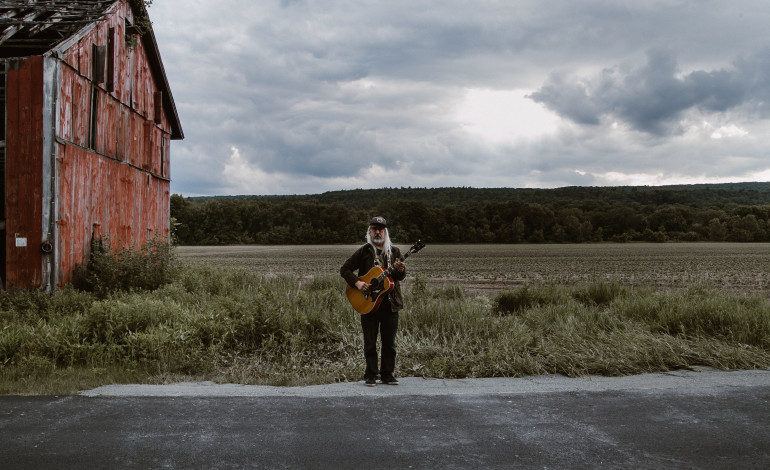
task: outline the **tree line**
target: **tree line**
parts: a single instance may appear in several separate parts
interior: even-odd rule
[[[389,188],[330,192],[316,195],[279,196],[185,197],[175,194],[171,198],[171,214],[177,243],[184,245],[270,244],[353,244],[363,241],[369,219],[374,215],[381,215],[389,220],[391,237],[398,243],[410,243],[418,239],[438,243],[543,243],[707,241],[762,242],[770,241],[770,183],[741,183],[737,184],[654,187],[614,187],[606,188],[574,187],[553,189]]]

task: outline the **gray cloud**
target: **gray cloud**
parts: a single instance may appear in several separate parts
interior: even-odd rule
[[[579,124],[598,125],[604,117],[624,121],[637,130],[657,135],[680,133],[677,122],[684,112],[694,109],[705,112],[724,112],[746,104],[760,111],[761,116],[766,116],[766,102],[770,80],[770,70],[767,52],[756,53],[745,59],[735,60],[733,68],[713,71],[694,71],[682,76],[673,53],[657,50],[649,52],[646,64],[637,68],[622,66],[606,69],[596,76],[587,79],[563,74],[553,74],[539,90],[529,95],[532,99]]]
[[[550,187],[571,184],[634,184],[636,175],[659,175],[661,181],[751,177],[767,170],[768,99],[770,92],[770,13],[762,1],[672,1],[651,2],[498,1],[338,1],[158,0],[151,7],[150,14],[186,138],[172,145],[172,190],[184,194],[287,193],[384,186],[511,186]],[[492,139],[482,130],[490,124],[470,123],[462,111],[469,90],[516,91],[558,115],[539,134]],[[496,125],[517,134],[517,124],[531,118],[523,105],[501,103],[499,107],[522,106],[519,116],[512,120],[510,110],[490,109],[487,114],[501,113]]]

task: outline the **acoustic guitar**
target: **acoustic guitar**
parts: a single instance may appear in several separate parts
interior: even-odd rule
[[[350,303],[357,312],[361,314],[366,314],[377,310],[385,297],[394,287],[394,282],[391,277],[395,268],[392,265],[386,269],[375,266],[364,275],[359,277],[359,280],[366,282],[369,286],[369,293],[365,294],[354,287],[346,284],[346,295]],[[403,254],[403,260],[425,247],[425,244],[419,239],[407,252]]]

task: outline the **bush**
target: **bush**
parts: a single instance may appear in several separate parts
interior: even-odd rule
[[[522,287],[514,291],[502,291],[497,294],[494,299],[494,311],[500,315],[508,315],[521,312],[532,307],[557,303],[565,301],[564,296],[561,290],[553,286],[536,289],[532,289],[526,284]]]
[[[78,289],[94,293],[103,298],[116,291],[152,291],[172,281],[175,267],[173,247],[166,238],[157,237],[138,248],[132,245],[127,247],[119,243],[114,243],[109,239],[103,238],[92,240],[91,251],[87,265],[78,265],[74,273],[73,285]]]
[[[573,290],[572,297],[576,300],[586,305],[607,305],[620,296],[626,293],[626,288],[616,283],[601,283],[591,285]]]

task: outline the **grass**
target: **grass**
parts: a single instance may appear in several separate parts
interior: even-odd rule
[[[166,383],[184,380],[206,380],[247,384],[302,385],[361,380],[364,365],[359,316],[348,304],[339,275],[325,274],[300,281],[284,275],[258,275],[243,269],[190,265],[182,269],[167,269],[164,279],[151,289],[94,289],[90,292],[69,287],[53,295],[32,291],[0,292],[0,394],[68,394],[110,383]],[[478,377],[512,377],[545,374],[583,375],[592,374],[615,376],[705,366],[721,369],[770,368],[770,302],[761,296],[697,287],[668,291],[627,287],[608,281],[579,286],[541,285],[502,291],[492,298],[466,295],[458,285],[431,287],[417,274],[405,290],[406,306],[399,323],[397,375],[447,378]]]

